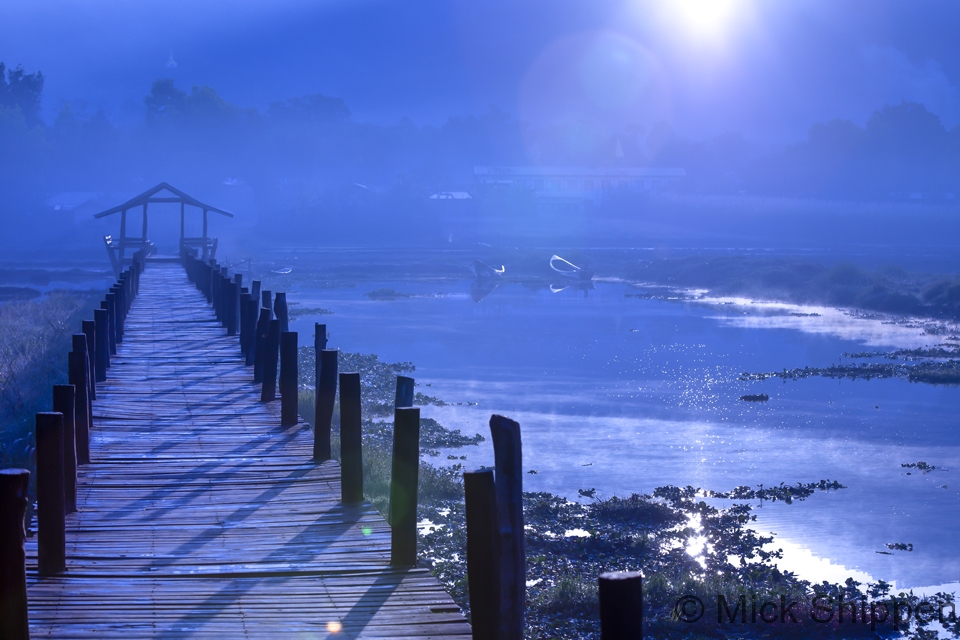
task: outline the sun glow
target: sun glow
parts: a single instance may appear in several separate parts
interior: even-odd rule
[[[673,15],[691,35],[704,39],[715,39],[725,35],[731,23],[742,8],[743,2],[739,0],[671,0],[668,4]]]

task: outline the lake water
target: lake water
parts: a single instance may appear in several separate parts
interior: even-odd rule
[[[501,413],[521,422],[525,467],[538,473],[524,476],[525,489],[549,491],[577,499],[578,489],[596,488],[599,497],[644,492],[669,483],[725,491],[737,486],[838,480],[849,488],[790,504],[766,502],[756,510],[758,531],[777,533],[775,545],[786,552],[781,567],[815,580],[884,579],[900,588],[922,588],[958,582],[960,567],[953,536],[960,518],[960,433],[957,428],[960,389],[909,383],[900,379],[861,381],[823,379],[740,381],[739,374],[838,363],[843,353],[942,343],[944,336],[926,335],[921,328],[893,325],[832,310],[723,300],[710,303],[626,297],[637,290],[619,281],[597,282],[594,291],[535,289],[517,284],[503,285],[477,303],[470,296],[471,281],[405,278],[389,281],[366,280],[341,288],[290,287],[289,299],[307,307],[329,308],[334,315],[303,317],[292,323],[309,345],[314,321],[326,321],[333,349],[378,354],[383,361],[414,361],[419,390],[458,405],[423,407],[422,414],[465,432],[487,434],[490,413]],[[490,442],[460,450],[469,468],[493,464]],[[923,460],[939,468],[935,472],[907,474],[901,464]],[[372,300],[366,293],[383,288],[409,296]],[[876,553],[897,542],[913,544],[913,552]],[[745,393],[770,395],[769,403],[749,403],[737,399]],[[434,463],[446,464],[446,450]],[[788,313],[820,313],[800,318]]]

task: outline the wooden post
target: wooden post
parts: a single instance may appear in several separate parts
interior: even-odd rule
[[[38,574],[43,575],[52,575],[65,571],[65,525],[63,459],[63,416],[59,413],[37,413],[35,439],[36,444],[38,545]]]
[[[397,376],[396,386],[395,407],[412,407],[414,403],[414,390],[415,382],[413,378],[404,376]]]
[[[77,512],[77,466],[76,437],[76,388],[73,384],[53,386],[53,411],[63,415],[63,468],[64,508],[66,514]]]
[[[249,323],[250,316],[248,308],[248,304],[250,300],[250,294],[245,289],[240,293],[239,314],[239,341],[241,353],[246,354],[249,341],[250,332]]]
[[[119,345],[122,341],[125,313],[122,289],[119,285],[114,285],[110,290],[114,297],[114,312],[116,317],[115,330],[115,342]]]
[[[280,322],[281,333],[289,331],[289,315],[285,292],[277,292],[276,294],[274,306],[274,311],[277,318]]]
[[[343,504],[354,504],[363,502],[363,476],[362,447],[361,386],[359,373],[340,373],[339,378],[340,396],[341,489]]]
[[[263,382],[264,376],[265,352],[266,342],[269,332],[269,328],[271,312],[267,309],[261,308],[259,312],[259,318],[256,327],[255,341],[254,370],[254,382],[259,383]]]
[[[29,640],[28,610],[25,559],[25,514],[28,501],[29,471],[24,469],[2,469],[0,473],[0,638],[12,640]]]
[[[183,243],[185,236],[185,203],[181,200],[180,207],[180,244],[182,248]]]
[[[261,281],[257,280],[253,280],[251,289],[250,293],[252,298],[259,301],[261,296]]]
[[[599,577],[599,598],[602,640],[642,640],[643,635],[642,614],[642,576],[640,572],[630,571],[602,573]]]
[[[148,241],[148,220],[147,213],[148,203],[144,201],[143,205],[142,222],[142,232],[141,236],[144,247],[145,247]]]
[[[318,354],[323,350],[327,348],[327,330],[325,324],[315,323],[315,327],[314,346],[315,350]]]
[[[280,333],[280,365],[279,384],[281,399],[281,426],[295,426],[298,422],[298,336],[297,332],[287,332]]]
[[[69,368],[69,383],[76,387],[75,416],[75,427],[76,459],[78,464],[89,464],[90,460],[89,445],[91,418],[91,409],[89,401],[89,384],[86,368],[85,355],[75,350],[68,354]]]
[[[254,366],[256,357],[256,337],[258,321],[259,304],[259,300],[251,294],[246,306],[246,310],[248,329],[249,334],[247,338],[247,343],[245,353],[246,358],[245,361],[246,366]]]
[[[127,215],[127,211],[123,210],[121,214],[119,245],[119,263],[122,267],[126,245],[126,235]]]
[[[101,308],[107,312],[106,317],[107,342],[106,342],[108,353],[114,356],[117,352],[116,347],[115,320],[115,311],[113,294],[107,293],[105,298],[101,303]],[[108,368],[111,367],[108,360]]]
[[[265,343],[264,354],[263,379],[261,397],[261,402],[269,402],[276,399],[277,381],[280,340],[280,324],[279,320],[270,320],[268,332]]]
[[[240,314],[242,308],[240,303],[242,291],[242,274],[236,273],[233,280],[234,285],[231,290],[233,296],[230,305],[230,313],[233,329],[233,335],[239,334],[239,329],[241,318]]]
[[[106,309],[94,309],[95,323],[95,346],[94,348],[96,357],[95,368],[95,378],[96,382],[101,382],[106,381],[106,372],[109,366],[108,317]]]
[[[504,640],[522,640],[525,597],[525,570],[524,525],[522,506],[522,461],[520,425],[516,422],[499,415],[492,415],[490,423],[495,459],[495,487],[498,525],[500,534],[499,570],[500,576],[500,633],[498,637]]]
[[[203,210],[202,223],[202,238],[203,242],[202,251],[202,258],[205,262],[209,257],[208,238],[208,211],[205,207]]]
[[[321,349],[316,356],[317,368],[316,373],[314,429],[315,433],[313,454],[314,460],[321,462],[331,459],[332,455],[331,442],[332,418],[336,399],[338,372],[338,350]]]
[[[261,290],[261,307],[267,309],[271,311],[271,319],[273,316],[273,311],[272,298],[271,291],[267,290]]]
[[[84,320],[82,323],[82,331],[86,337],[87,353],[87,358],[89,366],[88,377],[90,384],[90,401],[96,400],[96,381],[100,380],[96,372],[97,353],[96,348],[96,325],[95,321]]]
[[[238,317],[237,312],[237,301],[239,286],[234,282],[225,279],[224,313],[225,315],[225,323],[228,336],[235,336],[237,333]]]
[[[417,523],[420,409],[409,407],[396,407],[395,412],[390,504],[389,508],[391,531],[391,565],[399,567],[415,567],[417,554]]]
[[[471,614],[470,618],[474,640],[496,640],[499,632],[499,534],[497,519],[494,473],[493,469],[484,468],[479,470],[464,472],[465,506],[467,541],[467,574]]]
[[[78,379],[82,375],[84,386],[82,399],[80,395],[81,389],[78,388],[78,402],[84,402],[83,407],[88,417],[86,421],[87,427],[92,426],[92,410],[93,390],[95,386],[89,347],[86,333],[81,333],[72,335],[72,345],[73,351],[78,353],[83,365],[84,370],[77,372]],[[71,379],[70,384],[79,384]]]

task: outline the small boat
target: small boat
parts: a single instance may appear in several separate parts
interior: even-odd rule
[[[505,268],[502,264],[499,268],[492,267],[484,263],[477,258],[472,265],[472,270],[476,278],[480,279],[495,278],[501,277],[505,272]]]
[[[594,274],[592,270],[588,270],[575,265],[555,254],[554,254],[549,262],[551,269],[558,274],[564,277],[582,281],[591,281]]]
[[[292,272],[292,269],[288,267],[286,267],[276,270],[272,270],[271,273],[282,275],[284,275],[288,274]]]

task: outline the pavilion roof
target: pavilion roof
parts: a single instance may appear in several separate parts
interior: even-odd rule
[[[101,218],[142,205],[149,203],[184,203],[233,218],[234,214],[201,202],[165,182],[162,182],[156,186],[134,197],[120,205],[96,214],[94,218]],[[174,196],[157,196],[164,191],[167,191]]]

